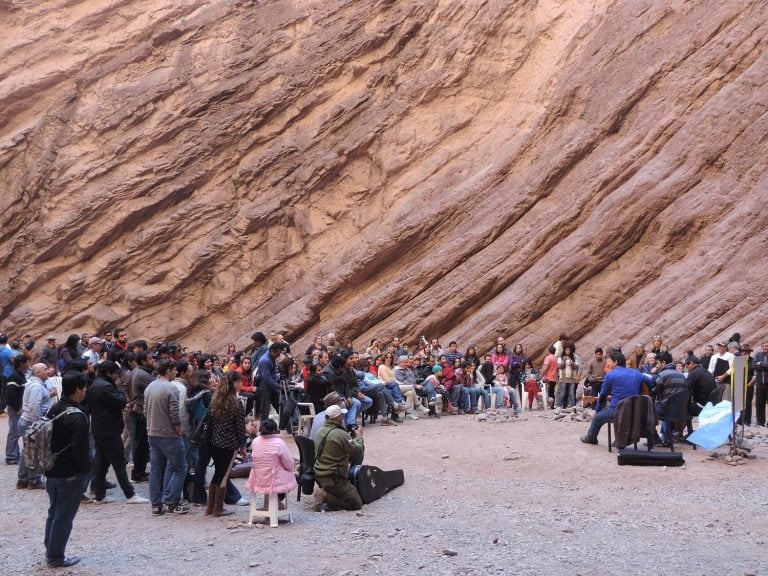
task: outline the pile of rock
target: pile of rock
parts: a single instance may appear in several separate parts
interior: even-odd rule
[[[737,438],[742,438],[742,431],[743,433],[744,444],[748,439],[750,447],[755,447],[759,446],[764,447],[768,447],[768,428],[762,426],[745,427],[737,427]]]
[[[594,412],[593,410],[579,406],[564,408],[555,408],[545,416],[552,420],[562,422],[591,422]]]
[[[500,410],[492,409],[471,416],[472,420],[483,422],[500,423],[513,422],[517,422],[521,421],[518,414],[517,414],[512,410]]]

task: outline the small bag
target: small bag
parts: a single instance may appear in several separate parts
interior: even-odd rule
[[[314,468],[308,468],[303,471],[303,473],[298,477],[297,481],[301,488],[301,492],[305,495],[310,495],[314,492],[315,478]]]
[[[206,448],[211,440],[212,430],[211,413],[209,408],[205,415],[196,428],[190,440],[194,444],[199,448]]]

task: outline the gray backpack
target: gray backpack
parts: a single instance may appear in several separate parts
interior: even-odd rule
[[[26,467],[35,474],[41,474],[53,468],[57,456],[73,445],[70,443],[57,453],[52,452],[51,445],[54,421],[64,415],[78,413],[85,415],[81,410],[70,406],[52,418],[44,416],[27,428],[24,437],[23,455]]]

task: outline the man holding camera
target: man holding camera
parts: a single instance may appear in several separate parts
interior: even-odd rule
[[[323,491],[320,497],[319,510],[359,510],[362,506],[362,500],[355,487],[349,480],[350,461],[361,461],[364,453],[363,438],[353,431],[351,436],[345,429],[343,409],[337,404],[332,404],[326,410],[326,422],[318,433],[315,439],[315,447],[316,459],[314,467],[316,481]]]

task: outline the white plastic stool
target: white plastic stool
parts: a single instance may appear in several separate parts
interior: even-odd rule
[[[284,500],[285,505],[285,509],[279,509],[278,498],[278,493],[275,492],[268,495],[264,495],[267,499],[268,505],[266,510],[258,509],[257,498],[257,494],[251,494],[251,503],[248,524],[253,524],[254,518],[269,518],[271,527],[278,527],[278,517],[288,515],[288,521],[292,523],[292,517],[290,511],[290,493],[287,493]]]

